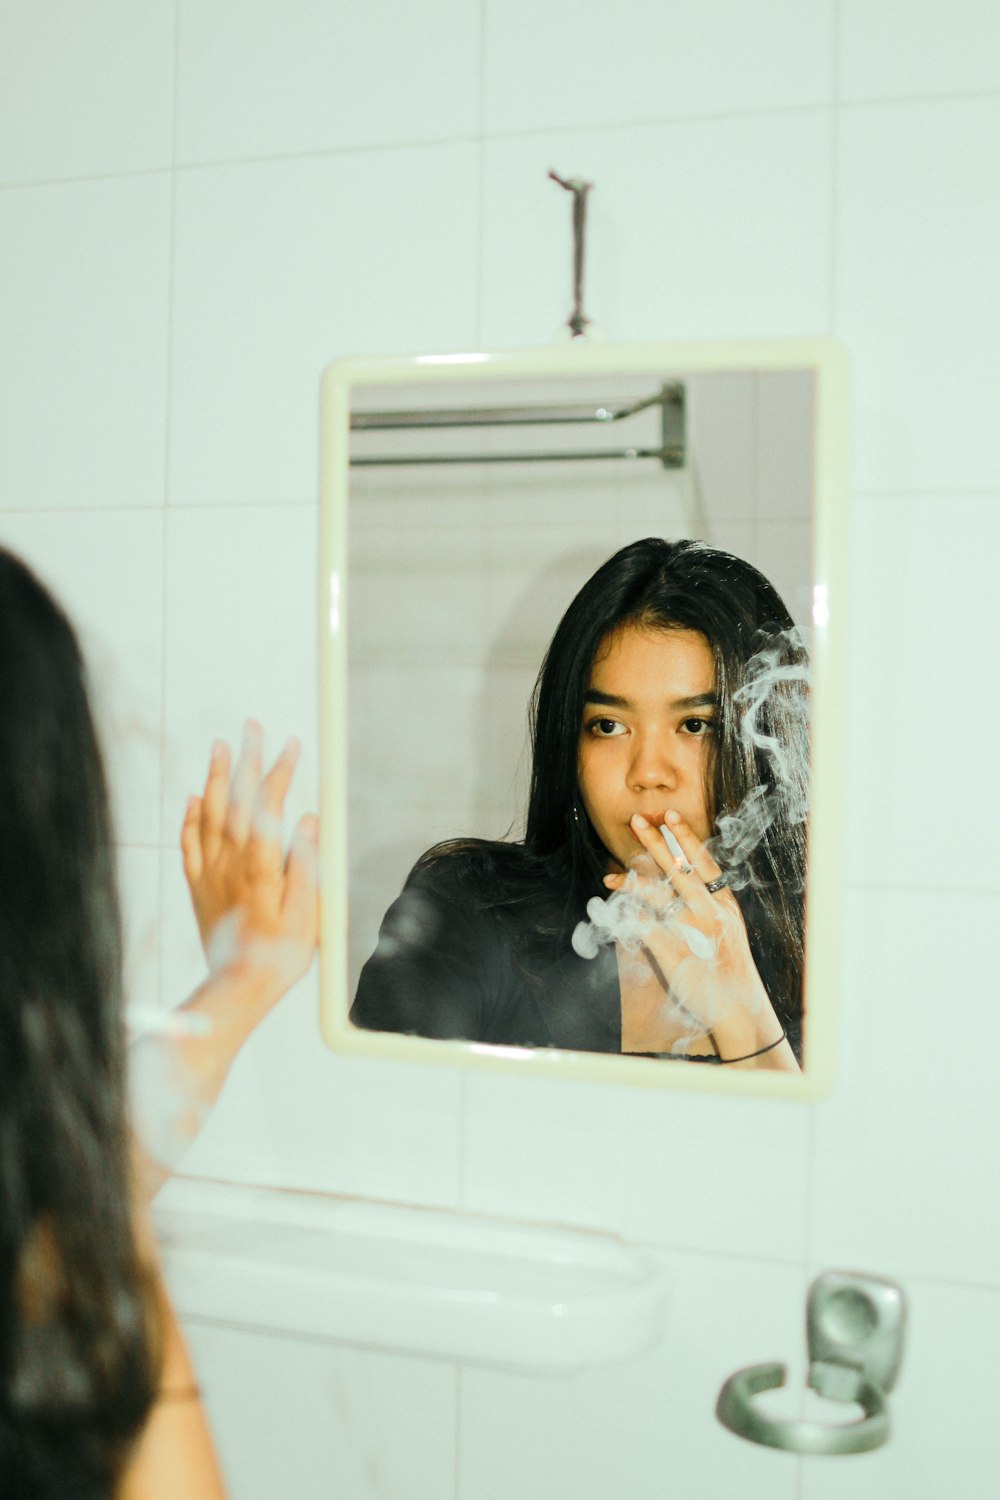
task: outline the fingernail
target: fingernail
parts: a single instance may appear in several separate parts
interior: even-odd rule
[[[680,822],[681,820],[680,814],[675,810],[668,810],[665,815],[667,823],[676,824]]]
[[[224,741],[217,739],[213,741],[211,749],[211,758],[214,763],[220,760],[225,756],[227,747]]]
[[[297,757],[301,750],[302,741],[297,735],[291,735],[286,741],[281,753],[281,758],[290,758]]]
[[[633,827],[642,830],[648,829],[649,824],[646,818],[640,814],[634,814],[631,820]]]

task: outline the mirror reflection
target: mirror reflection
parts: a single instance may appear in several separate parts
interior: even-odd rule
[[[435,1039],[655,1058],[667,1065],[798,1071],[803,1057],[803,936],[809,752],[809,612],[812,584],[815,372],[811,371],[670,372],[442,384],[357,384],[353,389],[348,521],[350,904],[348,993],[355,1027]]]

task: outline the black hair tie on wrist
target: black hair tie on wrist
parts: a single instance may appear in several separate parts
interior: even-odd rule
[[[781,1033],[775,1041],[768,1045],[752,1053],[739,1058],[729,1059],[718,1058],[721,1065],[726,1065],[736,1063],[752,1059],[773,1050],[780,1045],[782,1041],[786,1040],[786,1034],[783,1028]]]

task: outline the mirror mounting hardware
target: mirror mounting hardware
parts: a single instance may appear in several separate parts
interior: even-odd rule
[[[582,307],[586,228],[587,197],[595,184],[575,178],[565,179],[551,169],[548,178],[573,195],[572,223],[573,227],[573,310],[566,324],[572,338],[583,337],[592,320],[585,315]]]
[[[797,1453],[835,1455],[869,1451],[886,1443],[890,1430],[886,1395],[894,1386],[901,1361],[906,1314],[902,1289],[886,1279],[854,1273],[828,1272],[816,1278],[809,1290],[806,1318],[809,1361],[808,1386],[829,1400],[861,1405],[863,1418],[839,1424],[769,1418],[752,1400],[759,1393],[784,1386],[787,1366],[776,1362],[752,1366],[734,1373],[722,1386],[715,1411],[719,1421],[737,1435],[757,1443]]]

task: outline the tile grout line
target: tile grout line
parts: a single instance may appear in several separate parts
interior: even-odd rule
[[[554,124],[471,134],[465,132],[416,140],[391,140],[246,157],[223,157],[202,161],[174,162],[168,167],[153,166],[122,171],[105,171],[47,178],[34,178],[0,183],[0,193],[94,182],[125,180],[160,175],[166,172],[180,173],[309,161],[388,151],[412,151],[482,143],[491,140],[525,140],[546,136],[591,133],[611,134],[621,131],[689,126],[822,113],[830,105],[819,102],[699,114],[638,117],[631,120],[600,121],[594,120],[569,124]],[[944,93],[921,93],[898,96],[875,96],[837,101],[840,109],[911,107],[924,104],[956,104],[1000,99],[1000,89],[971,89]]]
[[[163,485],[161,509],[161,619],[160,640],[161,662],[160,698],[160,768],[158,794],[159,808],[160,854],[157,874],[158,890],[159,930],[157,962],[160,1005],[165,1005],[163,920],[166,893],[165,876],[166,821],[165,817],[167,714],[167,658],[168,550],[169,546],[168,513],[171,475],[171,443],[176,241],[178,86],[180,29],[180,0],[174,0],[174,41],[172,86],[171,159],[168,238],[167,316],[163,438]]]

